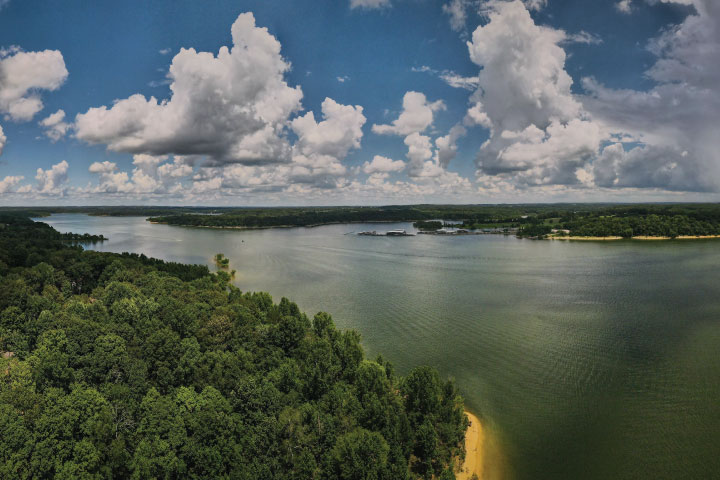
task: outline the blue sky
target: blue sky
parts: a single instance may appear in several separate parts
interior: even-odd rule
[[[260,205],[283,204],[548,201],[717,200],[720,179],[713,135],[699,130],[718,117],[711,103],[718,100],[717,70],[703,68],[714,59],[691,53],[717,48],[718,10],[711,0],[649,0],[580,2],[568,0],[489,1],[471,0],[153,1],[114,2],[6,0],[0,6],[0,150],[0,204],[89,204],[128,203]],[[230,28],[248,11],[254,20],[239,22],[250,36],[246,57],[229,57],[232,85],[248,81],[272,97],[301,91],[301,98],[288,100],[281,115],[248,128],[261,114],[258,98],[202,84],[202,68],[214,69],[211,62],[197,65],[195,55],[234,46]],[[187,105],[169,84],[184,78],[167,74],[181,48],[195,49],[185,60],[192,70]],[[263,50],[264,60],[284,62],[262,78],[252,63],[273,38],[281,45],[279,55]],[[140,114],[113,107],[114,102],[139,94],[146,98]],[[403,99],[409,91],[423,95],[405,115],[408,125],[392,124],[403,112]],[[205,128],[205,105],[213,117],[228,119],[208,128],[208,148],[197,132]],[[19,110],[26,98],[40,99],[43,107],[34,113]],[[259,145],[249,138],[261,130],[274,132]],[[148,117],[161,124],[127,129]],[[163,112],[150,97],[176,105]],[[322,116],[326,97],[336,113]],[[56,62],[47,52],[59,52],[66,72]],[[467,114],[475,105],[485,120]],[[44,126],[39,123],[61,109],[65,115],[52,117]],[[313,112],[312,122],[292,122]],[[38,52],[30,67],[22,58]],[[112,113],[101,120],[99,106]],[[442,147],[437,141],[455,131]],[[463,79],[466,89],[449,84]]]

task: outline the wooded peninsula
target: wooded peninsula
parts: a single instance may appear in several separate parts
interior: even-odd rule
[[[423,365],[400,377],[386,359],[365,359],[358,332],[336,330],[331,315],[321,312],[310,318],[284,297],[276,304],[268,293],[242,292],[230,283],[230,274],[222,269],[212,274],[206,266],[173,263],[138,255],[88,251],[47,225],[16,214],[0,214],[0,478],[96,478],[379,479],[454,479],[464,455],[464,436],[468,423],[457,388],[452,381],[442,381],[436,369]]]

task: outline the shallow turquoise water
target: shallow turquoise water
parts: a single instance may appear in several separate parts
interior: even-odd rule
[[[372,224],[247,231],[184,228],[150,224],[141,218],[56,215],[42,220],[63,232],[106,234],[111,240],[93,247],[99,250],[136,252],[169,260],[212,265],[212,256],[220,251],[230,258],[240,289],[270,291],[277,300],[286,295],[310,314],[320,310],[330,311],[339,327],[359,329],[369,356],[381,352],[403,372],[417,364],[430,364],[456,379],[471,409],[479,413],[497,434],[500,447],[516,479],[720,478],[720,241],[626,242],[576,242],[532,241],[500,236],[361,237],[347,234],[359,230],[411,228],[409,224]]]

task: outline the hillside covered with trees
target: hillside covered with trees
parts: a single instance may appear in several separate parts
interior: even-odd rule
[[[286,298],[275,304],[268,293],[241,292],[229,282],[230,274],[223,271],[213,274],[204,266],[175,264],[137,255],[85,251],[48,226],[17,215],[1,215],[0,224],[0,478],[98,478],[376,479],[380,480],[454,478],[453,463],[462,456],[462,443],[467,423],[462,400],[452,381],[442,382],[436,370],[420,366],[401,378],[387,361],[365,359],[357,332],[337,330],[326,312],[309,318]]]

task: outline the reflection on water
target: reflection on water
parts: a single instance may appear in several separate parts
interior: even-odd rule
[[[532,241],[500,236],[360,237],[346,233],[363,230],[412,229],[410,224],[367,224],[249,231],[183,228],[148,224],[143,218],[91,217],[80,215],[56,215],[43,220],[64,232],[103,234],[111,240],[90,247],[98,250],[136,252],[168,260],[213,265],[213,254],[220,252],[230,258],[230,268],[237,269],[236,283],[242,290],[263,290],[295,300],[308,314],[327,309],[340,327],[359,329],[369,356],[381,352],[402,371],[419,364],[430,364],[456,379],[470,409],[481,414],[494,436],[495,463],[510,465],[517,479],[716,478],[720,475],[720,281],[720,241],[571,243]]]

